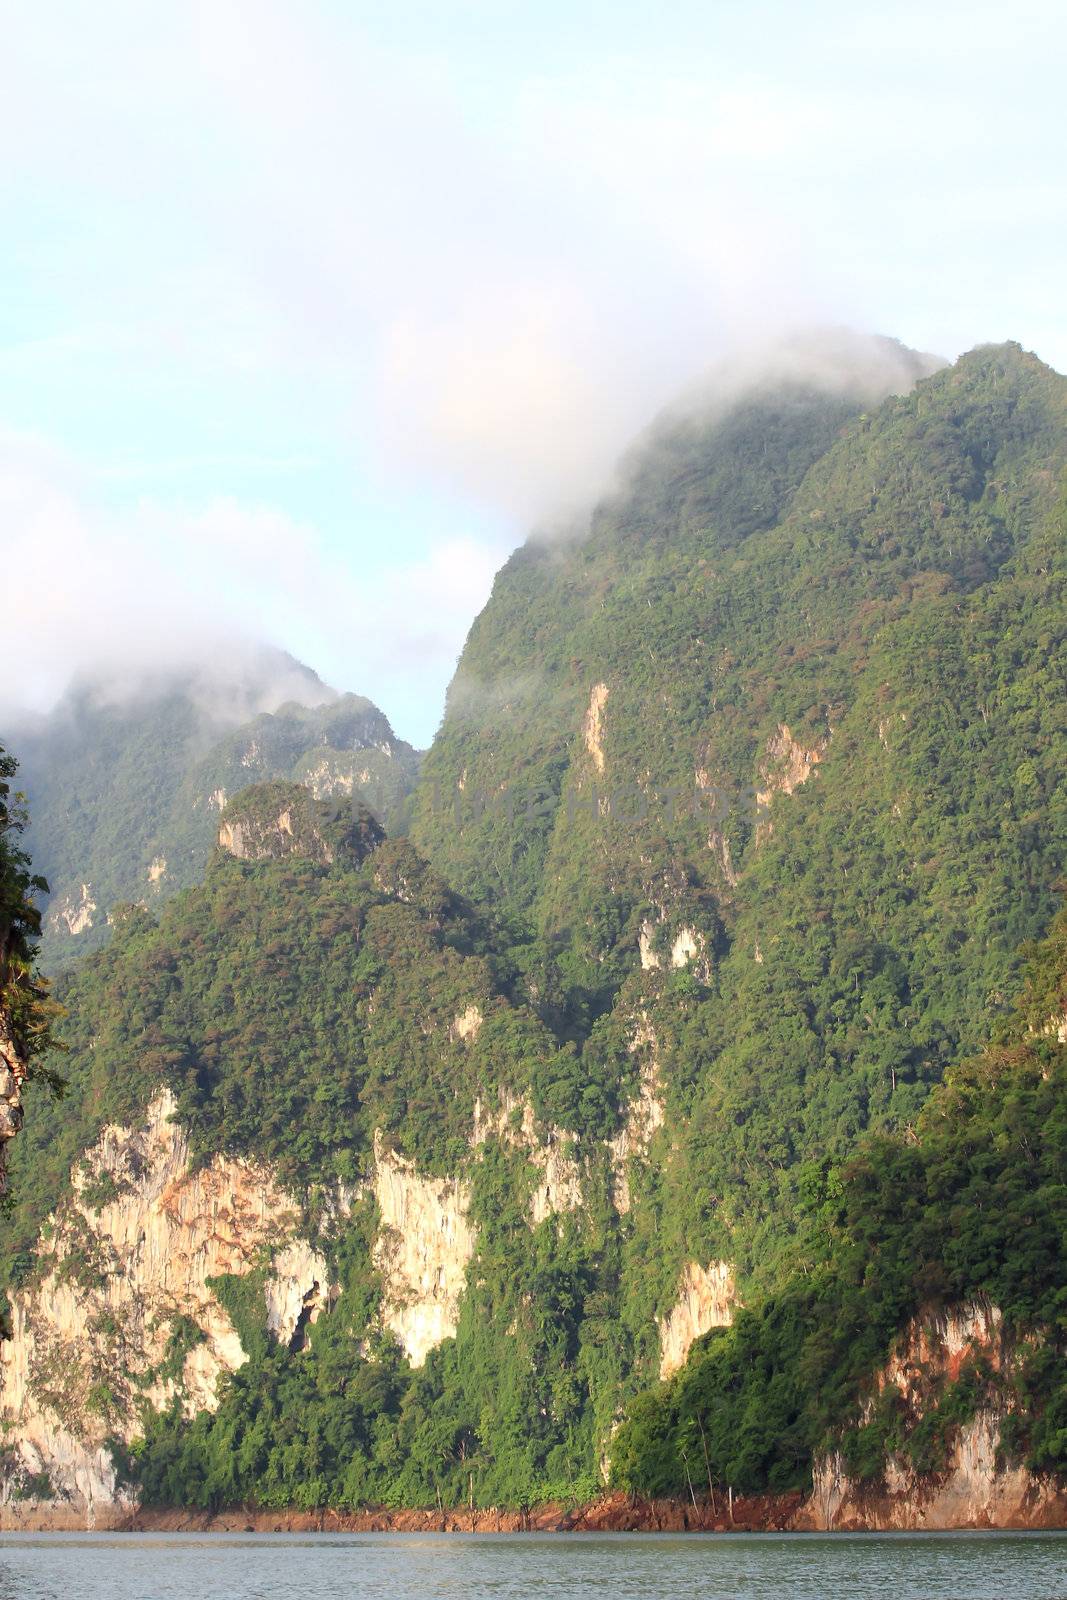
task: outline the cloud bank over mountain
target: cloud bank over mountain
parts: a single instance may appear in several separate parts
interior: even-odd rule
[[[367,690],[404,723],[401,706],[432,722],[463,634],[498,562],[529,525],[581,504],[602,486],[620,451],[676,393],[725,356],[812,323],[881,328],[949,357],[985,338],[1017,337],[1060,365],[1067,360],[1058,286],[1062,256],[1056,39],[1064,24],[1049,0],[1017,7],[1008,39],[997,7],[905,5],[875,17],[833,0],[815,17],[775,3],[740,13],[682,3],[665,22],[639,6],[437,7],[405,1],[386,10],[223,1],[152,14],[130,4],[12,15],[0,71],[0,134],[12,160],[2,228],[11,289],[0,322],[0,428],[41,441],[88,475],[79,534],[68,527],[49,564],[58,633],[72,643],[95,590],[91,569],[109,570],[130,604],[106,606],[100,630],[133,640],[165,597],[191,594],[164,631],[185,636],[218,613],[226,630],[271,635],[335,680]],[[280,552],[273,570],[226,580],[247,545]],[[26,671],[25,693],[41,698],[50,661]],[[29,525],[15,518],[0,537],[20,541]],[[301,574],[325,586],[313,604]]]

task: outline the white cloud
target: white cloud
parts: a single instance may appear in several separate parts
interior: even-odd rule
[[[5,298],[0,380],[18,418],[22,395],[45,396],[65,423],[81,406],[81,428],[47,427],[116,485],[144,484],[141,507],[110,513],[67,464],[31,465],[25,449],[6,484],[13,529],[35,528],[43,552],[22,586],[49,596],[32,670],[50,681],[101,633],[148,652],[177,617],[184,634],[205,626],[269,633],[343,685],[438,703],[450,661],[504,547],[530,523],[596,491],[629,438],[722,353],[808,321],[872,325],[948,355],[986,338],[1016,337],[1067,363],[1060,285],[1064,222],[1059,152],[1061,8],[1051,0],[1023,0],[1010,12],[982,3],[730,7],[684,2],[664,18],[642,6],[483,5],[297,6],[289,0],[201,0],[183,8],[49,4],[9,9],[0,69],[0,142],[10,158],[0,246],[40,318],[22,327],[17,296]],[[410,536],[391,564],[380,552],[393,534],[368,517],[361,548],[340,552],[307,521],[276,509],[253,464],[319,453],[375,485],[442,506],[440,535]],[[190,494],[197,463],[230,458],[233,493]],[[456,501],[473,526],[493,517],[499,540],[456,538]],[[123,428],[155,415],[155,432],[130,444]]]
[[[135,684],[137,671],[195,664],[210,669],[264,640],[288,649],[340,689],[353,689],[400,711],[397,732],[420,739],[432,731],[433,700],[416,722],[414,715],[429,680],[444,685],[472,618],[487,598],[501,550],[473,537],[441,541],[424,557],[382,563],[372,585],[361,579],[358,551],[329,549],[314,528],[270,507],[244,505],[231,498],[184,511],[146,498],[124,513],[100,507],[90,483],[66,457],[36,439],[0,435],[0,528],[9,599],[4,621],[8,667],[3,692],[7,704],[43,709],[52,704],[76,672],[106,669],[113,685],[123,672]]]

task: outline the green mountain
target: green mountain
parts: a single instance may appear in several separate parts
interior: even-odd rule
[[[614,492],[565,540],[532,540],[507,563],[470,635],[416,794],[410,842],[277,777],[226,806],[203,884],[119,917],[110,943],[63,976],[66,1099],[51,1107],[37,1094],[11,1160],[15,1197],[2,1254],[14,1358],[2,1370],[3,1498],[119,1518],[127,1497],[204,1506],[511,1504],[592,1494],[605,1477],[645,1493],[819,1488],[807,1516],[863,1515],[864,1493],[888,1482],[922,1516],[1027,1517],[1056,1504],[1067,1462],[1063,1361],[1065,922],[1056,920],[1067,849],[1067,381],[1013,345],[979,350],[883,399],[854,371],[761,381],[662,420],[627,459]]]
[[[836,1441],[843,1470],[860,1484],[879,1484],[890,1462],[924,1479],[946,1473],[961,1430],[984,1411],[994,1418],[993,1441],[1007,1463],[1025,1462],[1038,1474],[1063,1474],[1067,1466],[1067,1388],[1064,1353],[1067,1133],[1067,910],[1033,956],[1020,1010],[995,1046],[950,1072],[929,1097],[913,1132],[864,1138],[842,1164],[812,1159],[801,1172],[805,1203],[804,1242],[781,1290],[740,1313],[732,1327],[703,1337],[676,1379],[637,1398],[612,1447],[616,1482],[653,1495],[686,1492],[686,1460],[700,1461],[705,1442],[719,1481],[746,1490],[802,1485],[814,1455]],[[921,1338],[899,1336],[933,1309],[946,1324],[963,1325],[955,1362],[940,1362]],[[882,1372],[895,1343],[899,1349],[886,1383]]]
[[[97,676],[77,682],[50,714],[14,731],[34,826],[27,839],[37,867],[52,893],[44,912],[41,960],[53,972],[107,940],[109,918],[117,904],[156,901],[200,880],[217,833],[219,814],[227,799],[252,784],[279,778],[307,783],[319,797],[360,798],[377,809],[394,832],[403,827],[403,804],[418,771],[418,753],[394,735],[386,717],[365,697],[337,694],[308,669],[277,650],[236,652],[232,661],[166,672]]]
[[[632,459],[626,486],[597,509],[584,536],[564,545],[529,543],[503,569],[460,662],[442,729],[427,759],[411,837],[472,900],[508,908],[541,1012],[623,1085],[627,1034],[646,1016],[658,1039],[669,1123],[683,1150],[662,1175],[656,1206],[680,1253],[718,1249],[764,1273],[790,1232],[796,1165],[812,1149],[844,1149],[863,1128],[906,1126],[948,1064],[984,1043],[1017,980],[1020,945],[1049,926],[1067,848],[1067,700],[1064,695],[1067,382],[1015,346],[982,349],[867,413],[849,396],[803,387],[753,394],[723,419],[663,424]]]

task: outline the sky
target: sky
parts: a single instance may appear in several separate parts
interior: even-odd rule
[[[101,660],[150,663],[213,653],[227,637],[264,638],[302,658],[334,686],[370,695],[412,743],[430,742],[459,649],[502,561],[528,531],[595,496],[627,441],[716,360],[780,329],[832,323],[885,333],[950,358],[980,342],[1012,337],[1067,370],[1065,82],[1067,14],[1058,2],[849,4],[557,2],[326,3],[0,0],[0,570],[6,594],[4,703],[47,707],[71,675]]]

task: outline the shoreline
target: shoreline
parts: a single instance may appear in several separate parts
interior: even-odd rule
[[[583,1504],[548,1503],[529,1508],[376,1508],[359,1511],[241,1508],[208,1511],[171,1507],[137,1507],[113,1503],[88,1508],[52,1503],[10,1502],[0,1507],[0,1532],[20,1532],[357,1533],[437,1534],[446,1533],[693,1533],[937,1531],[1067,1531],[1067,1491],[1040,1496],[1000,1520],[979,1509],[973,1516],[940,1517],[920,1501],[875,1492],[828,1525],[810,1496],[797,1492],[735,1498],[732,1510],[721,1500],[652,1499],[617,1492]]]

